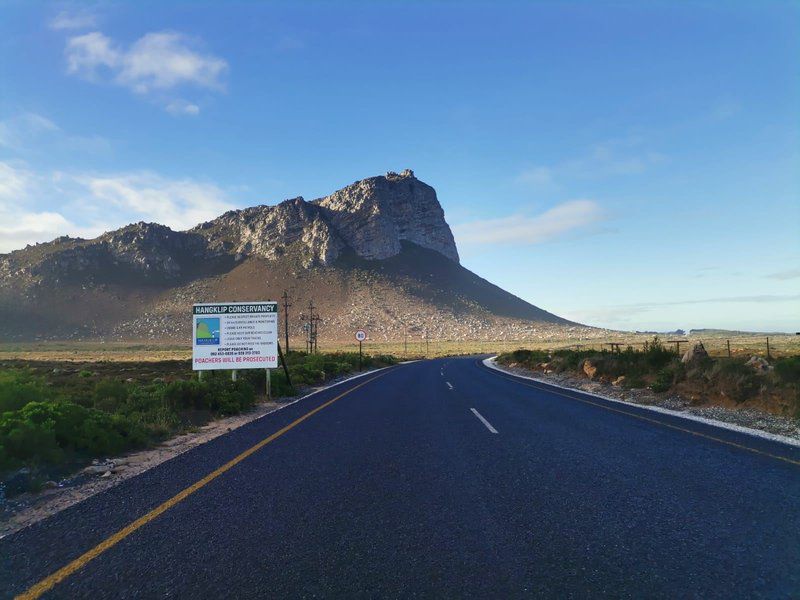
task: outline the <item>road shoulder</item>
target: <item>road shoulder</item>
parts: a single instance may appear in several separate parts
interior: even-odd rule
[[[297,398],[279,398],[272,402],[262,402],[246,412],[213,421],[195,431],[182,434],[169,439],[154,447],[117,457],[110,458],[89,467],[65,480],[66,484],[34,494],[26,493],[6,504],[0,518],[0,539],[10,535],[141,474],[193,449],[278,411],[338,386],[380,371],[390,367],[383,367],[344,377],[313,388],[308,388],[307,393]]]
[[[747,411],[737,411],[719,407],[708,408],[702,407],[681,406],[669,398],[660,399],[655,394],[626,392],[613,387],[591,382],[586,382],[575,377],[559,376],[557,381],[552,378],[531,376],[532,372],[526,369],[504,367],[497,364],[495,356],[483,360],[482,364],[489,369],[556,388],[573,391],[606,401],[643,409],[717,427],[800,448],[800,428],[791,420],[753,410]],[[713,418],[707,414],[697,414],[713,412]],[[598,388],[602,387],[602,393],[598,393]],[[777,433],[775,428],[780,428],[781,432]],[[675,409],[676,404],[681,409]]]

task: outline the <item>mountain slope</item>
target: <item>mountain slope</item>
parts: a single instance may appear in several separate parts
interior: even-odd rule
[[[193,302],[276,298],[288,289],[293,300],[292,314],[297,316],[312,299],[323,319],[321,333],[328,339],[349,339],[355,327],[368,327],[373,339],[401,339],[407,332],[454,339],[514,337],[576,325],[515,297],[461,266],[453,237],[433,188],[406,172],[361,180],[327,197],[309,202],[299,198],[230,212],[185,232],[177,232],[158,224],[137,223],[87,241],[65,237],[0,256],[0,308],[8,317],[5,334],[11,339],[113,338],[118,339],[188,339],[190,306]],[[301,322],[295,318],[290,325],[292,335],[301,335]]]

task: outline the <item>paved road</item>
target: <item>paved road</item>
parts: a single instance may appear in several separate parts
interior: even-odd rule
[[[31,587],[78,558],[44,597],[195,597],[579,597],[800,597],[800,451],[793,447],[517,379],[488,370],[475,358],[435,360],[404,365],[332,388],[210,442],[0,542],[0,595],[7,598]],[[244,459],[239,455],[259,443],[263,444]]]

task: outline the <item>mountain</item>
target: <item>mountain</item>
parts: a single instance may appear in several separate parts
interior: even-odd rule
[[[184,340],[190,337],[189,313],[193,302],[276,299],[287,289],[293,301],[291,336],[302,336],[299,314],[312,299],[322,319],[320,339],[349,340],[355,328],[368,328],[372,339],[399,340],[407,333],[447,339],[519,339],[554,335],[566,327],[577,331],[585,328],[540,309],[486,281],[460,265],[457,247],[434,190],[408,170],[360,180],[326,197],[307,202],[301,196],[272,206],[264,205],[229,212],[186,231],[175,231],[163,225],[139,222],[89,240],[65,236],[0,256],[0,308],[5,316],[5,339],[57,339]]]

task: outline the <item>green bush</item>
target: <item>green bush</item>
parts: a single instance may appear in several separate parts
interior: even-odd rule
[[[546,351],[536,350],[518,349],[512,352],[502,354],[498,357],[498,361],[502,364],[507,364],[516,363],[532,367],[549,360],[549,355]]]
[[[722,359],[715,362],[709,374],[710,379],[715,382],[721,392],[738,403],[743,402],[758,393],[760,385],[758,377],[752,368],[735,359]]]
[[[32,402],[18,411],[4,413],[0,418],[0,464],[5,471],[22,465],[35,466],[47,463],[60,464],[71,458],[115,454],[146,443],[146,435],[135,423],[119,415],[111,415],[95,409],[88,409],[70,402]]]
[[[677,383],[685,378],[685,370],[682,364],[673,357],[673,362],[662,369],[657,373],[655,381],[651,384],[650,388],[657,393],[665,392],[672,388]]]
[[[672,350],[665,348],[657,336],[648,344],[647,350],[643,354],[646,365],[652,370],[657,370],[662,368],[669,364],[677,355]]]
[[[111,413],[116,412],[119,407],[124,404],[128,397],[129,392],[128,387],[123,382],[108,379],[100,381],[96,384],[93,395],[93,407]]]
[[[27,370],[10,370],[0,371],[0,413],[21,409],[30,402],[42,402],[53,399],[54,395],[52,389],[48,388],[42,378],[35,377]]]
[[[774,372],[779,381],[785,384],[800,384],[800,356],[792,356],[778,359],[775,363],[774,368]]]

